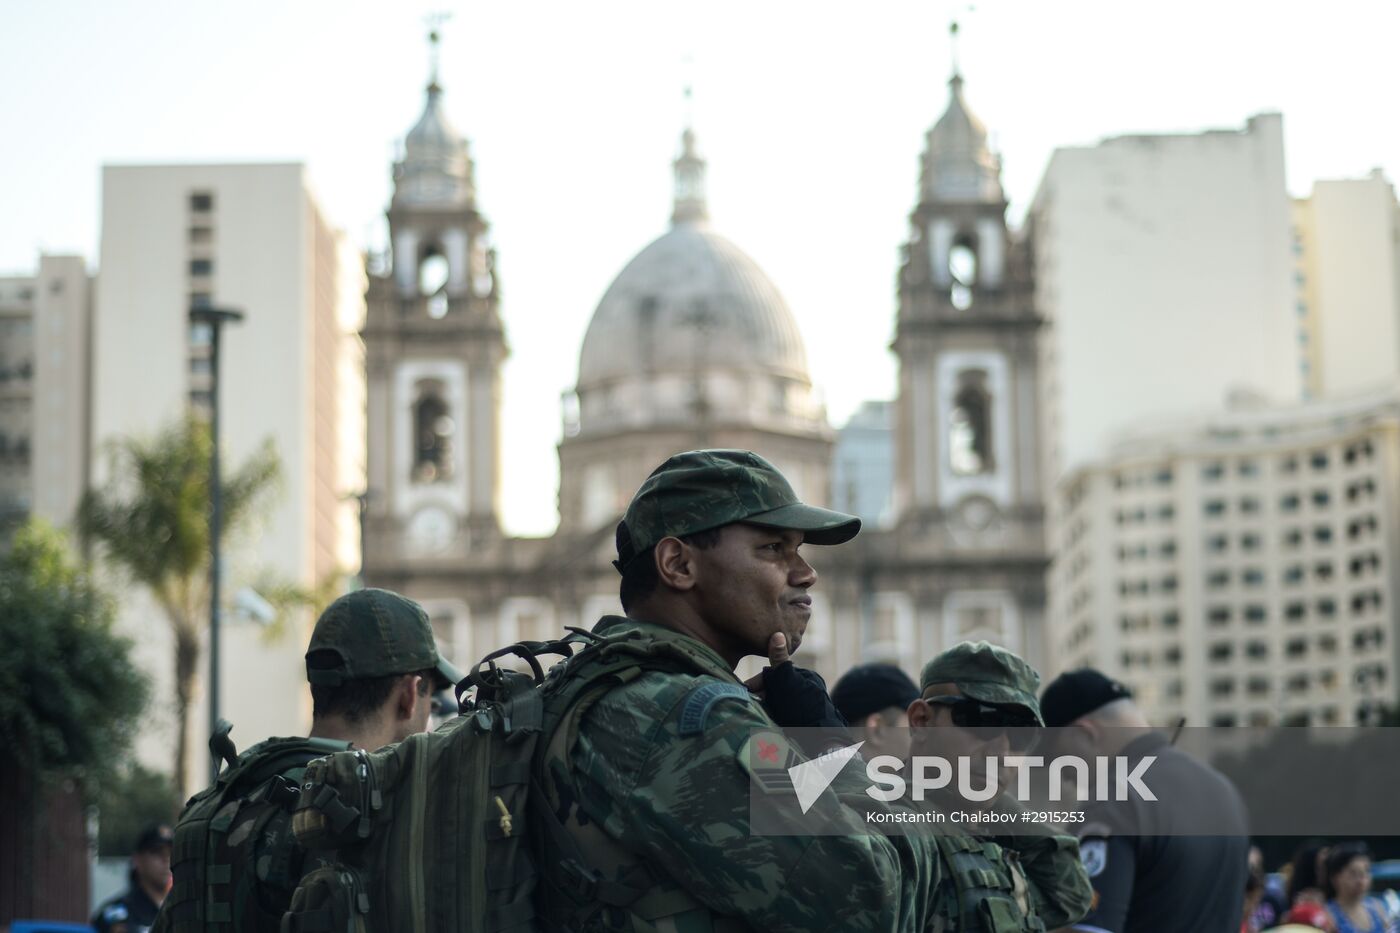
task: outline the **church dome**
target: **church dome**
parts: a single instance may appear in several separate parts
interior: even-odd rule
[[[741,370],[809,382],[805,351],[799,329],[779,291],[753,260],[731,242],[708,228],[704,183],[705,161],[697,154],[694,133],[687,128],[682,139],[682,153],[674,162],[676,191],[671,230],[648,245],[618,274],[594,312],[581,349],[578,386],[582,389],[643,374],[690,373],[722,369]]]
[[[805,350],[796,322],[778,290],[752,259],[727,239],[707,229],[701,221],[682,222],[642,250],[613,281],[595,311],[582,346],[578,381],[581,388],[640,373],[685,372],[722,368],[760,371],[803,381],[808,380]]]

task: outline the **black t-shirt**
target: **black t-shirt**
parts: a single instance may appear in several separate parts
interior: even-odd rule
[[[1230,781],[1213,769],[1171,746],[1164,735],[1154,732],[1130,742],[1120,753],[1132,762],[1154,754],[1153,776],[1174,792],[1151,804],[1135,799],[1122,803],[1087,805],[1080,855],[1095,891],[1093,908],[1074,929],[1112,933],[1237,933],[1241,925],[1249,846],[1244,806]],[[1167,835],[1182,825],[1188,807],[1190,811],[1186,825],[1219,827],[1220,835]]]
[[[94,914],[90,923],[98,933],[147,933],[155,921],[159,908],[138,885],[133,884],[126,892],[103,903]]]

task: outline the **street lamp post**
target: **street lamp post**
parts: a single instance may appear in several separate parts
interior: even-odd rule
[[[220,340],[222,324],[242,322],[245,314],[239,309],[206,307],[192,307],[189,314],[190,322],[205,324],[210,328],[211,451],[210,470],[210,559],[209,716],[209,736],[214,736],[219,718],[220,677],[220,636],[222,567],[221,562],[222,504],[220,456]],[[210,756],[210,784],[218,777],[219,758]]]

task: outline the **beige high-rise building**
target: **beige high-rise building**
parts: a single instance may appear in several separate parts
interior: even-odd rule
[[[223,331],[221,362],[224,469],[234,469],[270,437],[282,462],[282,485],[259,528],[226,548],[222,713],[235,724],[240,746],[269,736],[302,733],[309,727],[310,703],[302,666],[310,615],[302,612],[277,640],[235,606],[239,590],[270,578],[309,587],[357,569],[357,517],[354,498],[363,488],[363,354],[355,332],[363,313],[364,272],[360,255],[326,220],[299,164],[107,166],[103,175],[101,257],[96,302],[93,411],[94,482],[109,477],[103,445],[123,436],[147,436],[191,411],[206,411],[210,400],[210,331],[188,320],[192,305],[233,306],[247,317]],[[123,592],[121,625],[137,639],[138,660],[154,679],[154,722],[142,732],[137,751],[143,760],[168,768],[172,721],[173,648],[165,620],[147,594],[133,586]],[[203,694],[191,714],[190,775],[202,779],[206,709]]]
[[[1290,203],[1285,186],[1282,117],[1274,113],[1251,117],[1243,128],[1187,134],[1135,135],[1107,139],[1094,146],[1057,148],[1043,175],[1027,220],[1035,257],[1037,303],[1048,320],[1042,369],[1048,478],[1052,482],[1068,470],[1104,455],[1110,434],[1147,418],[1219,408],[1231,392],[1245,389],[1284,403],[1300,398],[1294,271],[1290,251]]]
[[[1293,201],[1295,265],[1299,289],[1297,334],[1305,389],[1310,397],[1329,397],[1393,385],[1400,380],[1400,206],[1391,183],[1378,168],[1362,179],[1316,181],[1310,196]]]
[[[91,282],[82,256],[42,255],[35,276],[0,277],[0,540],[7,540],[17,524],[33,513],[60,527],[69,526],[86,484],[88,460]]]
[[[1400,654],[1393,622],[1400,576],[1400,394],[1394,391],[1292,406],[1254,406],[1123,435],[1109,456],[1071,472],[1060,486],[1064,543],[1052,570],[1053,670],[1096,666],[1130,684],[1153,720],[1164,724],[1184,715],[1192,725],[1355,724],[1396,701]]]

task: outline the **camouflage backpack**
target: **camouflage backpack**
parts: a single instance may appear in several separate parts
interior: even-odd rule
[[[289,836],[261,866],[256,863],[259,840],[276,828],[274,821],[282,821],[281,831],[290,833],[290,811],[304,767],[313,759],[350,747],[344,742],[301,737],[268,739],[238,754],[229,736],[231,725],[223,720],[209,744],[211,752],[226,763],[211,786],[189,799],[176,824],[171,859],[173,885],[161,911],[160,929],[179,931],[277,931],[282,913],[259,895],[259,885],[271,884],[290,892],[302,872],[301,853]]]
[[[554,825],[538,805],[534,776],[538,756],[561,719],[546,720],[546,695],[551,709],[570,707],[574,696],[620,683],[618,670],[654,667],[675,670],[685,659],[660,655],[633,639],[611,639],[578,629],[560,641],[519,643],[489,654],[458,687],[463,712],[434,732],[417,735],[375,752],[345,751],[311,763],[304,776],[293,821],[298,842],[321,857],[321,866],[302,877],[282,926],[283,933],[411,931],[415,933],[524,933],[545,927],[536,915],[537,849],[549,846],[549,860],[582,861],[578,851],[558,851],[555,838],[540,839],[538,824]],[[528,674],[501,667],[495,661],[510,654],[528,663]],[[573,656],[546,675],[539,658],[549,655]]]

